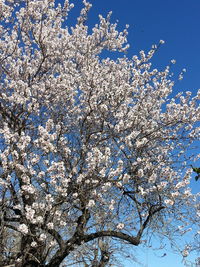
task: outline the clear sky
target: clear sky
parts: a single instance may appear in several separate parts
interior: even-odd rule
[[[184,67],[187,71],[182,81],[176,83],[175,91],[185,91],[189,90],[195,93],[200,87],[200,0],[166,0],[168,1],[157,0],[89,0],[93,5],[89,15],[89,25],[93,25],[98,22],[98,14],[106,15],[109,11],[113,11],[112,22],[116,22],[118,19],[119,30],[122,30],[126,24],[130,24],[128,39],[130,46],[128,54],[131,57],[136,54],[141,50],[148,51],[153,44],[158,44],[160,39],[165,40],[165,44],[159,49],[153,61],[156,67],[161,68],[169,64],[171,59],[175,59],[177,62],[173,68],[175,74],[180,73]],[[150,249],[145,250],[138,248],[137,255],[144,267],[183,267],[182,258],[170,252],[170,248],[162,251],[154,251]],[[81,0],[74,0],[73,2],[76,6],[70,17],[70,22],[75,23],[76,11],[81,5]],[[125,262],[123,267],[136,267],[141,265]],[[200,187],[200,183],[193,182],[193,186],[198,191]],[[162,258],[163,253],[168,254]]]

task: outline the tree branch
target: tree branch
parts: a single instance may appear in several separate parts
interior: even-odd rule
[[[154,214],[165,208],[164,206],[160,206],[156,208],[154,207],[156,206],[151,206],[149,210],[149,214],[144,222],[140,228],[140,229],[137,235],[137,238],[140,239],[144,230],[152,217]],[[155,208],[154,210],[152,209]]]
[[[124,233],[116,231],[110,230],[106,230],[108,231],[101,231],[87,235],[84,236],[83,241],[88,242],[95,239],[100,237],[104,237],[106,236],[118,238],[122,240],[126,241],[131,244],[135,246],[138,246],[140,242],[140,239],[138,237],[134,237]]]

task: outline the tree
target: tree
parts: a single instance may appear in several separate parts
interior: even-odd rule
[[[150,60],[163,41],[146,53],[142,51],[131,59],[124,56],[115,60],[103,57],[102,52],[106,50],[124,53],[128,49],[127,40],[127,28],[122,33],[116,30],[117,25],[110,22],[111,13],[105,18],[99,15],[99,24],[93,27],[91,33],[86,24],[88,11],[92,5],[83,0],[84,6],[74,27],[68,28],[68,13],[72,7],[68,2],[56,5],[54,0],[0,1],[0,98],[0,189],[1,199],[0,204],[1,266],[12,264],[23,266],[38,266],[55,267],[67,261],[68,257],[76,257],[81,253],[88,264],[86,256],[94,252],[100,262],[109,260],[109,247],[99,247],[100,240],[105,240],[109,246],[126,245],[138,246],[153,235],[168,237],[171,241],[190,230],[190,224],[195,235],[198,226],[199,206],[189,187],[192,170],[185,165],[187,152],[190,146],[199,136],[199,129],[196,125],[200,117],[199,100],[200,92],[193,98],[189,92],[170,98],[174,83],[170,78],[170,66],[161,71],[151,68]],[[189,247],[180,248],[185,257],[188,253]]]

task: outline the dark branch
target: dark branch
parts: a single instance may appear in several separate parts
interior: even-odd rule
[[[84,236],[83,241],[88,242],[95,239],[100,237],[104,237],[106,236],[118,238],[122,240],[126,241],[131,244],[135,246],[138,246],[140,242],[140,239],[138,237],[134,237],[124,233],[110,230],[106,230],[108,231],[101,231],[87,235]]]
[[[156,213],[165,208],[164,206],[160,206],[156,208],[155,206],[151,206],[149,210],[149,214],[144,222],[140,228],[140,229],[137,235],[138,239],[140,239],[144,230],[151,219],[155,213]]]

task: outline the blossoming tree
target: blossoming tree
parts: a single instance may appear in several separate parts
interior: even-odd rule
[[[58,266],[72,255],[86,251],[87,244],[99,244],[103,267],[108,261],[109,255],[103,255],[103,243],[105,239],[114,244],[121,243],[137,246],[149,238],[152,233],[167,236],[172,240],[173,236],[187,232],[191,226],[195,236],[199,213],[196,198],[191,192],[189,186],[192,167],[186,168],[186,151],[199,136],[198,122],[200,117],[199,100],[200,92],[192,98],[190,91],[170,99],[173,83],[169,77],[170,70],[168,65],[162,72],[152,68],[150,61],[157,48],[155,45],[146,55],[142,50],[139,55],[129,59],[124,56],[115,60],[103,57],[102,52],[106,50],[124,52],[128,49],[126,28],[122,33],[116,30],[117,25],[110,22],[111,13],[105,18],[99,15],[99,23],[89,31],[86,25],[88,12],[91,5],[86,1],[75,26],[70,28],[66,27],[68,13],[73,6],[66,0],[63,5],[47,0],[6,1],[0,0],[0,190],[0,236],[1,248],[0,265],[15,264],[22,266]],[[185,257],[191,247],[179,247]]]

